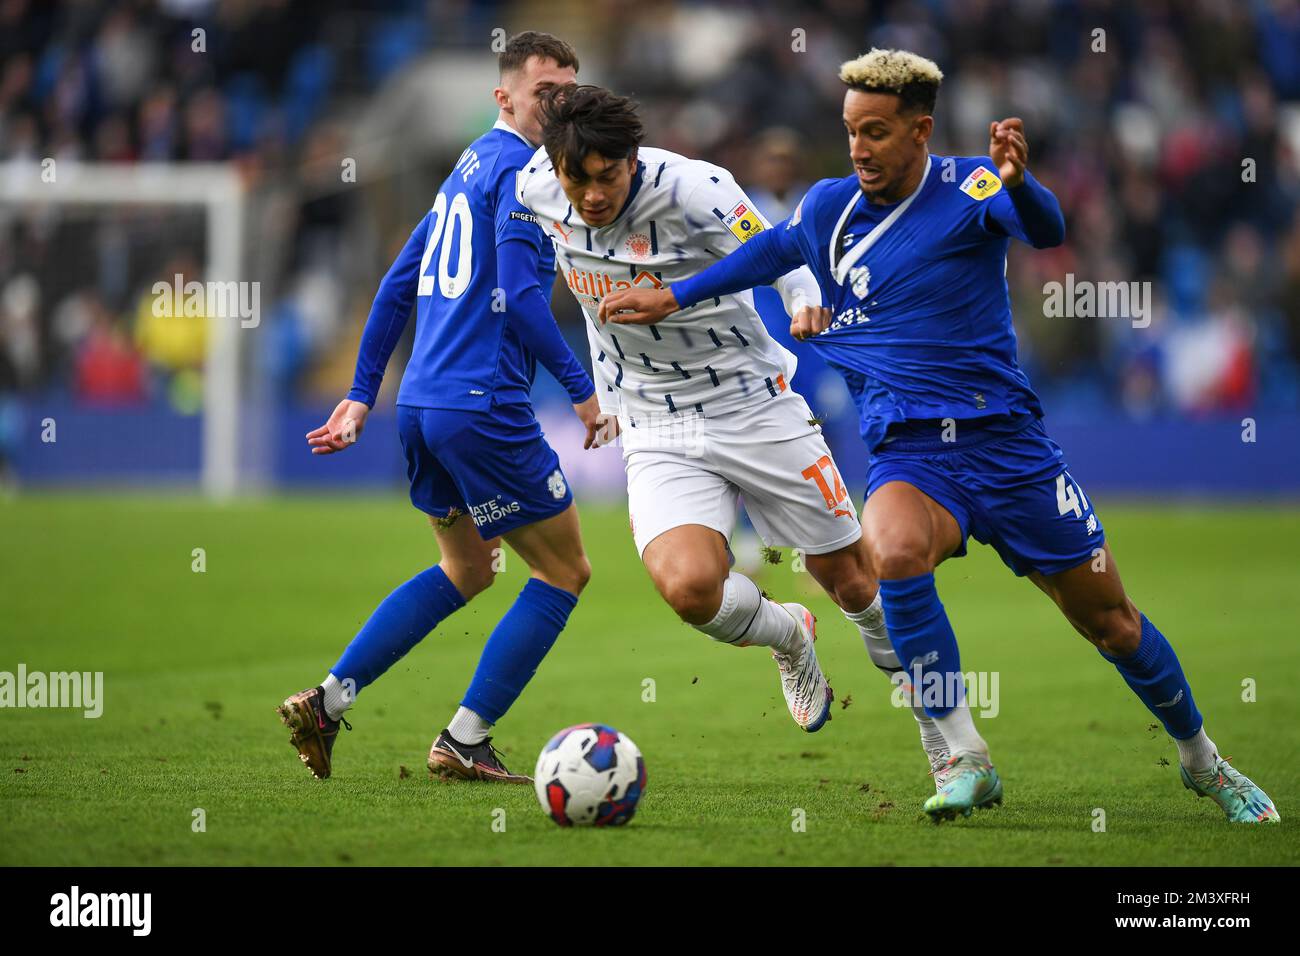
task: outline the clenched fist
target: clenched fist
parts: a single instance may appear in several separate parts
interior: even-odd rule
[[[790,334],[795,339],[801,341],[814,337],[829,328],[832,320],[831,309],[823,306],[804,306],[797,311],[791,321]]]

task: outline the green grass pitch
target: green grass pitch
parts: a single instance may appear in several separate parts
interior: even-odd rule
[[[986,547],[940,569],[940,589],[961,642],[964,669],[999,673],[1000,712],[979,722],[1007,787],[1004,806],[936,828],[918,810],[931,788],[912,717],[890,705],[887,682],[869,663],[859,638],[789,560],[763,569],[760,583],[778,599],[803,598],[820,618],[819,652],[837,693],[833,721],[816,735],[801,734],[785,713],[775,667],[763,650],[720,647],[680,623],[657,598],[636,557],[621,507],[585,507],[582,520],[595,575],[566,632],[496,736],[511,766],[528,772],[548,735],[574,722],[604,721],[631,735],[645,754],[650,782],[636,818],[620,830],[560,830],[541,813],[531,788],[439,783],[426,775],[424,754],[460,699],[487,631],[517,593],[525,568],[514,556],[494,587],[448,621],[361,697],[336,748],[334,778],[316,782],[298,761],[273,710],[285,695],[318,682],[380,598],[437,557],[431,531],[400,497],[279,498],[218,507],[187,498],[40,495],[0,502],[0,671],[104,671],[106,709],[98,720],[68,710],[0,709],[0,865],[507,864],[1215,865],[1300,863],[1300,676],[1299,509],[1100,507],[1126,586],[1178,649],[1213,738],[1277,801],[1281,827],[1234,827],[1180,786],[1174,748],[1115,674],[1031,585],[1010,575]],[[195,547],[206,552],[206,572],[191,570]],[[1093,831],[1095,809],[1105,811],[1105,832]],[[204,810],[206,830],[192,827],[197,808]],[[1242,701],[1248,677],[1258,699]]]

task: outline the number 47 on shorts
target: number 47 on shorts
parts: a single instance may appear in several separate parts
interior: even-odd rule
[[[1088,509],[1089,505],[1081,488],[1069,477],[1067,472],[1063,472],[1056,478],[1056,492],[1058,511],[1061,516],[1072,512],[1077,517],[1082,518],[1084,510]]]

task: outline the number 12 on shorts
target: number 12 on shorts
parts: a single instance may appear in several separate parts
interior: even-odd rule
[[[828,509],[833,511],[837,517],[842,515],[851,517],[854,512],[839,506],[847,501],[848,495],[834,462],[829,455],[823,455],[812,465],[802,470],[801,475],[804,479],[814,481],[825,500]],[[827,473],[831,479],[831,484],[827,480]]]

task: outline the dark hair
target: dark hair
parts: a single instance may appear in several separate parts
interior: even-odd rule
[[[502,76],[523,67],[530,57],[535,56],[553,61],[561,67],[571,67],[576,71],[579,65],[576,53],[568,43],[548,33],[535,31],[524,31],[509,38],[498,59],[499,73]]]
[[[913,81],[904,84],[900,87],[887,87],[856,83],[846,83],[847,88],[863,92],[896,95],[900,99],[899,112],[908,113],[918,113],[922,115],[932,115],[935,110],[940,83],[933,81]]]
[[[551,161],[556,168],[570,174],[581,171],[584,159],[592,152],[609,159],[626,159],[634,153],[643,138],[644,133],[635,102],[598,86],[569,84],[553,88],[544,94],[540,103],[543,144]]]

